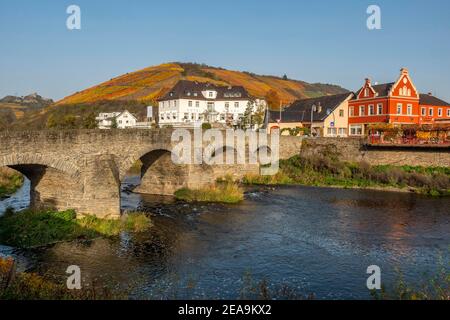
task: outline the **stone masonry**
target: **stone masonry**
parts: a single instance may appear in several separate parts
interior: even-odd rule
[[[213,165],[199,164],[179,165],[172,163],[171,154],[175,145],[171,142],[172,130],[168,129],[159,130],[81,130],[9,132],[0,132],[0,166],[8,166],[24,174],[31,182],[31,207],[46,207],[59,210],[74,209],[81,214],[94,214],[100,217],[117,218],[120,214],[120,185],[128,171],[138,159],[142,161],[141,184],[136,191],[142,193],[170,195],[182,187],[200,187],[212,184],[218,178],[228,174],[236,178],[240,178],[247,173],[259,173],[259,164]],[[297,153],[301,145],[301,138],[288,137],[280,140],[280,154],[287,157]],[[206,146],[210,142],[205,142],[200,152],[206,152]],[[250,147],[246,141],[246,152],[250,152]],[[214,156],[221,151],[215,149]],[[270,144],[266,147],[270,149]]]

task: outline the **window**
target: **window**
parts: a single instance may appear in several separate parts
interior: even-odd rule
[[[196,101],[196,107],[199,107],[200,103],[199,105],[199,101]]]
[[[234,105],[235,108],[239,108],[239,102],[235,102]]]
[[[365,88],[364,93],[364,97],[368,97],[369,95],[369,88]]]
[[[359,109],[359,116],[361,116],[365,115],[365,106],[360,106]]]
[[[345,136],[346,134],[346,128],[339,128],[339,135],[341,136]]]
[[[215,111],[214,108],[214,104],[213,102],[208,102],[207,107],[207,108],[209,112],[213,112]]]
[[[402,104],[400,103],[398,104],[397,105],[397,114],[400,115],[402,114]]]
[[[442,117],[442,108],[439,108],[438,111],[438,117]]]
[[[344,117],[344,110],[340,109],[342,110],[339,110],[339,117]]]
[[[192,107],[192,101],[188,101],[188,106],[191,107]]]
[[[188,120],[189,116],[189,114],[188,113],[184,113],[184,120]]]
[[[412,106],[413,105],[409,104],[407,106],[407,115],[412,115]]]
[[[330,128],[330,127],[326,130],[328,131],[328,135],[333,135],[334,137],[337,133],[337,128]]]
[[[213,96],[213,92],[210,91],[208,94],[208,95],[211,99]]]
[[[447,117],[450,117],[450,108],[447,108]]]
[[[377,107],[377,114],[379,115],[383,114],[383,104],[378,104]]]
[[[193,112],[191,115],[191,120],[195,120],[195,115]]]
[[[229,110],[229,102],[226,102],[225,105],[226,112],[227,111]]]
[[[354,115],[354,108],[352,105],[349,110],[350,116],[353,117]]]
[[[161,114],[160,116],[161,120],[164,120],[164,114]]]
[[[362,135],[362,127],[361,125],[357,125],[355,126],[350,126],[350,134],[353,135]]]
[[[173,119],[176,120],[177,118],[177,116],[174,112],[173,117]]]
[[[223,121],[225,120],[225,114],[220,114],[220,120]]]
[[[375,115],[374,109],[374,105],[369,105],[369,115]]]
[[[433,116],[433,108],[429,108],[429,116]]]
[[[421,114],[422,116],[426,116],[426,108],[422,107],[421,110]]]

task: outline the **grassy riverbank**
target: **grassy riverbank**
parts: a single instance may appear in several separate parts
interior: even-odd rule
[[[4,168],[0,168],[0,198],[6,196],[10,195],[14,193],[23,185],[24,179],[22,175],[16,171],[9,168],[3,167]]]
[[[75,211],[70,210],[62,212],[46,211],[38,211],[26,210],[18,213],[8,210],[0,219],[0,244],[16,247],[25,248],[44,245],[61,241],[69,241],[82,238],[89,239],[99,237],[110,237],[119,235],[122,231],[137,232],[141,232],[151,227],[151,221],[148,217],[141,213],[135,213],[126,215],[118,220],[111,220],[101,219],[94,216],[86,216],[77,220]]]
[[[348,188],[367,188],[412,191],[419,193],[435,196],[450,196],[450,168],[432,167],[392,166],[387,165],[383,166],[372,166],[366,162],[350,163],[339,161],[336,155],[329,155],[318,154],[307,156],[295,156],[287,160],[280,160],[280,171],[274,176],[247,175],[242,182],[249,185],[292,185],[325,186],[334,186]]]
[[[238,203],[244,199],[244,191],[238,184],[234,182],[230,179],[226,179],[228,180],[216,182],[214,186],[196,189],[183,188],[175,192],[176,199],[181,200],[188,202],[205,202],[228,203]]]

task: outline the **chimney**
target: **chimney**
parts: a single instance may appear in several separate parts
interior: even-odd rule
[[[428,95],[431,96],[433,95],[432,92],[428,92]]]
[[[409,73],[408,69],[407,68],[403,68],[400,70],[402,75],[408,75]]]
[[[370,78],[366,78],[365,81],[366,84],[370,85],[371,83],[371,82]]]

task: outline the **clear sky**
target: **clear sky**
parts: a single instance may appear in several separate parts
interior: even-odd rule
[[[430,92],[450,102],[450,0],[374,0],[370,1],[360,0],[271,1],[257,0],[167,0],[163,1],[149,0],[108,1],[94,0],[38,0],[0,0],[0,96],[11,94],[24,95],[34,91],[55,100],[124,73],[169,61],[197,62],[237,70],[244,70],[262,74],[287,75],[291,78],[314,82],[334,83],[351,90],[357,90],[368,75],[375,82],[390,82],[395,80],[401,67],[408,67],[418,89],[423,93]],[[366,28],[367,7],[372,4],[380,5],[382,29],[371,31]],[[75,4],[81,8],[81,30],[70,31],[66,28],[67,6]]]

